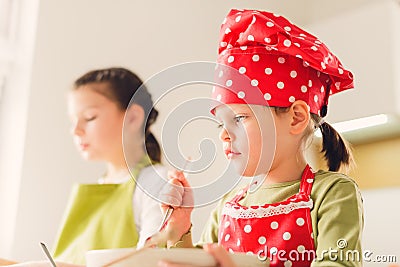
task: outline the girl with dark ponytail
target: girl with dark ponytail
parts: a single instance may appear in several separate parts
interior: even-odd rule
[[[139,77],[132,72],[124,68],[109,68],[90,71],[75,81],[73,89],[69,96],[69,111],[72,123],[72,133],[76,144],[84,159],[94,161],[101,161],[106,163],[106,173],[99,180],[99,184],[79,185],[74,188],[54,250],[54,257],[61,262],[67,262],[77,264],[85,264],[85,253],[90,250],[97,249],[116,248],[142,246],[147,238],[157,232],[162,220],[162,213],[158,202],[145,193],[140,184],[144,183],[149,184],[154,188],[161,188],[163,182],[167,176],[167,169],[160,164],[161,156],[160,146],[151,131],[151,125],[156,121],[158,114],[157,110],[153,107],[153,102],[150,94]]]
[[[137,75],[125,68],[109,68],[90,71],[76,80],[68,100],[69,113],[72,124],[72,133],[76,145],[85,160],[106,162],[106,173],[99,179],[97,184],[78,184],[73,188],[53,252],[58,267],[83,267],[85,263],[85,255],[87,251],[97,249],[139,247],[143,246],[147,239],[157,233],[163,218],[159,202],[152,198],[147,190],[151,190],[152,195],[159,193],[167,178],[167,168],[161,165],[161,149],[150,128],[157,118],[158,112],[154,108],[151,96],[141,80]],[[48,261],[18,263],[17,266],[48,266]],[[7,264],[17,263],[0,259],[0,263]]]
[[[322,151],[320,151],[324,153],[324,158],[326,159],[329,171],[338,171],[343,168],[350,168],[353,162],[353,159],[350,147],[347,143],[342,137],[331,125],[326,122],[320,117],[316,116],[312,113],[312,119],[315,125],[315,127],[320,129],[322,136]]]
[[[353,77],[350,71],[345,69],[337,57],[316,37],[293,24],[282,16],[263,11],[232,9],[221,26],[216,73],[216,85],[212,92],[212,113],[220,123],[220,139],[227,157],[240,176],[258,177],[257,181],[249,181],[247,185],[238,187],[223,197],[209,219],[199,243],[214,257],[221,267],[232,267],[237,266],[228,255],[232,253],[243,253],[261,256],[269,261],[269,266],[362,266],[361,238],[363,227],[363,211],[361,195],[354,180],[338,171],[343,167],[350,165],[352,158],[350,150],[339,134],[323,119],[327,114],[328,98],[332,95],[353,87]],[[169,225],[171,239],[168,243],[186,247],[193,247],[190,235],[190,209],[186,207],[175,208]],[[322,131],[322,148],[329,170],[313,170],[308,163],[305,151],[309,140],[318,128]],[[334,250],[346,254],[353,253],[354,257],[332,259],[325,252]],[[173,176],[184,185],[188,184],[182,172],[176,171]],[[189,198],[185,190],[180,199]],[[180,266],[167,263],[163,266]],[[167,191],[165,200],[172,193]]]

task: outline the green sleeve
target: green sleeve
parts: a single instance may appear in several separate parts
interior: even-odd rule
[[[218,233],[220,214],[223,204],[221,200],[220,203],[215,207],[211,213],[207,222],[204,228],[199,241],[196,245],[197,246],[201,246],[208,243],[217,243],[218,241]]]
[[[362,266],[362,261],[361,238],[363,227],[363,214],[362,199],[357,186],[352,180],[346,177],[346,179],[340,179],[326,188],[325,192],[317,192],[323,195],[318,196],[314,206],[318,210],[313,214],[318,218],[313,218],[313,224],[316,248],[316,260],[310,265],[314,267],[321,266],[328,266],[332,267],[339,266]]]

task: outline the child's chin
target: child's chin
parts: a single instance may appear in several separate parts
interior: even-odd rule
[[[253,172],[245,172],[240,175],[244,177],[250,177],[248,178],[253,177],[255,176],[258,175]]]
[[[82,157],[84,160],[91,161],[101,161],[101,159],[99,159],[99,158],[95,156],[90,153],[84,152],[83,154],[82,152]]]
[[[255,171],[254,170],[246,169],[241,169],[243,170],[239,171],[240,175],[244,177],[252,177],[256,175],[257,175]]]
[[[255,168],[251,169],[247,168],[238,173],[241,173],[241,176],[248,177],[253,177],[261,175],[263,175],[268,172],[263,170],[257,169],[253,169]]]

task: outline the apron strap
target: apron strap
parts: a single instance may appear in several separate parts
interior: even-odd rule
[[[299,194],[304,194],[302,195],[310,196],[312,189],[313,184],[315,176],[315,174],[309,165],[307,164],[303,172],[302,178],[301,180]]]
[[[228,202],[233,203],[237,203],[242,199],[244,198],[247,193],[247,192],[250,187],[250,185],[247,186],[239,190],[235,196]]]
[[[299,193],[298,193],[289,199],[293,200],[299,198],[297,197],[305,196],[310,197],[314,180],[315,176],[315,174],[309,165],[307,164],[303,172],[301,180],[300,185]],[[230,203],[237,203],[242,199],[244,198],[251,185],[249,185],[239,190],[237,194],[228,202]]]

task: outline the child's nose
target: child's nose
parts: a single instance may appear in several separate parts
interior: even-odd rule
[[[228,132],[228,130],[224,127],[223,127],[219,134],[219,137],[221,141],[229,141],[231,140],[231,136]]]
[[[71,128],[71,134],[77,136],[82,136],[84,132],[84,131],[79,122],[75,123]]]

